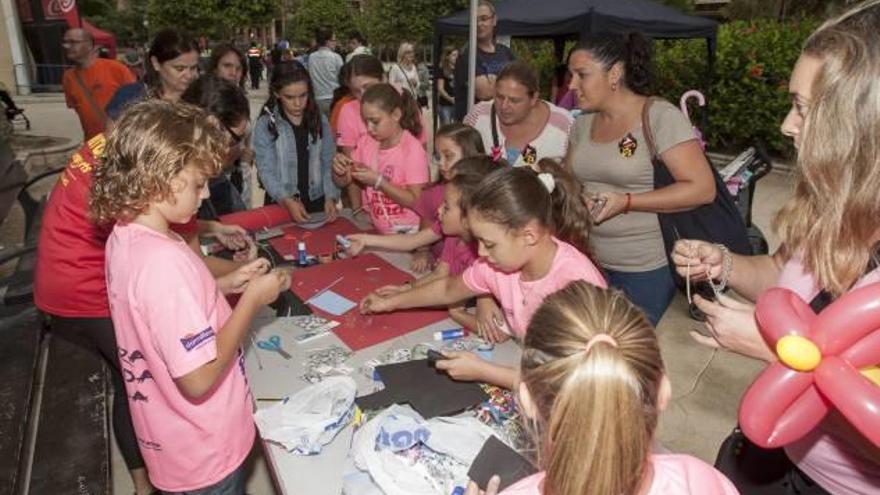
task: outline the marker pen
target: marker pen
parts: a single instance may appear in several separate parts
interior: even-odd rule
[[[452,340],[464,337],[468,333],[462,328],[456,328],[436,332],[434,332],[433,337],[435,341],[439,341]]]

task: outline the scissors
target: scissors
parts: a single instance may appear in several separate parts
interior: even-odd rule
[[[281,348],[281,338],[277,335],[273,335],[265,340],[261,340],[257,341],[257,347],[263,350],[269,351],[273,351],[278,353],[285,359],[290,359],[292,356]]]

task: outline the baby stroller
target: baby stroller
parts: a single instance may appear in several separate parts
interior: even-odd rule
[[[763,232],[752,222],[752,206],[757,182],[772,171],[771,161],[759,143],[746,149],[727,164],[718,170],[720,176],[734,200],[745,225],[752,256],[753,255],[769,254],[769,247]],[[680,107],[686,117],[690,118],[688,113],[687,100],[693,97],[697,99],[699,106],[705,106],[705,98],[700,92],[692,90],[683,94],[680,101]],[[708,283],[700,283],[695,285],[694,291],[706,299],[715,300],[715,292]],[[689,313],[692,318],[699,321],[705,321],[705,315],[691,302],[689,308]],[[701,141],[701,145],[705,150],[705,142],[699,129],[694,126],[694,132]]]
[[[772,163],[761,145],[755,144],[742,152],[726,165],[719,169],[719,174],[726,185],[738,208],[746,227],[753,255],[768,254],[769,247],[763,232],[752,222],[752,203],[757,182],[772,171]],[[680,108],[685,115],[690,120],[687,103],[690,98],[696,98],[700,107],[705,105],[705,97],[698,91],[692,90],[683,94],[680,101]],[[701,146],[705,149],[705,141],[700,130],[694,125],[693,130],[701,142]]]

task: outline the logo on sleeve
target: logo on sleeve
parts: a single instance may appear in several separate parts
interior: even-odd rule
[[[215,337],[215,333],[212,327],[209,327],[204,330],[196,334],[188,334],[180,338],[181,343],[186,351],[191,351],[199,347],[206,342],[213,339]]]

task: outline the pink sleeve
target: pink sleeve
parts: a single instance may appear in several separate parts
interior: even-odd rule
[[[482,294],[493,293],[493,289],[496,284],[493,276],[495,272],[488,264],[485,260],[481,259],[470,265],[462,274],[462,279],[464,283],[471,291]]]
[[[138,278],[136,287],[140,298],[139,305],[142,309],[144,321],[153,336],[153,344],[165,362],[173,378],[182,377],[216,358],[216,334],[218,329],[212,327],[205,311],[195,295],[206,290],[198,284],[199,276],[181,253],[174,253],[170,251],[162,254],[162,263],[152,263]],[[155,252],[151,259],[157,259]]]
[[[358,112],[354,111],[359,107],[355,100],[346,104],[340,112],[338,127],[337,146],[351,147],[356,146],[358,138],[359,130],[358,120],[361,118]]]
[[[475,127],[478,119],[481,113],[479,106],[474,106],[471,111],[467,114],[463,120],[463,123],[471,127]]]
[[[403,183],[408,184],[425,184],[430,182],[430,176],[427,153],[417,140],[415,139],[408,141],[410,145],[406,151],[406,155],[408,159],[408,164],[405,170]]]

